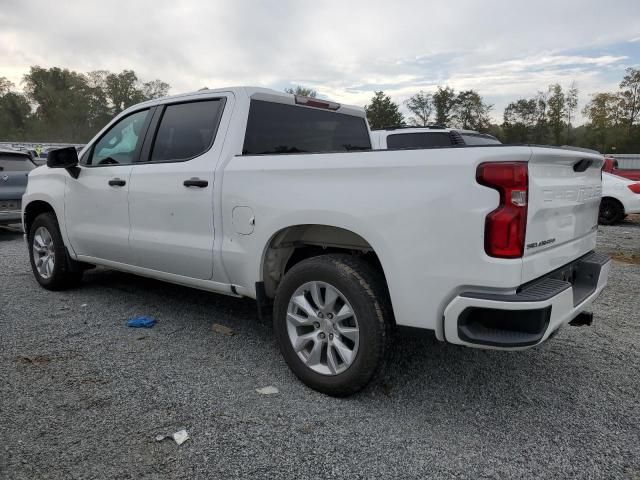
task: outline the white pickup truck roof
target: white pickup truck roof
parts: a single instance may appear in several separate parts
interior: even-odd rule
[[[152,100],[135,105],[132,109],[139,109],[143,106],[150,106],[168,103],[198,96],[209,96],[216,93],[230,93],[237,97],[247,97],[251,99],[268,101],[278,103],[305,106],[306,103],[313,107],[315,103],[327,104],[336,112],[365,118],[366,114],[364,108],[356,106],[340,104],[329,100],[317,98],[304,97],[267,88],[246,86],[240,86],[238,87],[232,87],[216,89],[203,89],[193,92],[189,92],[161,98]]]

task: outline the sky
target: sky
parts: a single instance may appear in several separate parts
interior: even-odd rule
[[[270,87],[279,90],[300,84],[318,90],[319,96],[343,103],[365,106],[376,90],[383,90],[400,104],[417,91],[433,92],[438,85],[449,85],[456,90],[475,89],[493,106],[492,117],[500,121],[505,105],[518,98],[531,97],[554,82],[566,88],[575,80],[580,92],[580,110],[594,92],[615,90],[627,67],[640,65],[640,0],[510,0],[405,1],[349,0],[262,0],[126,0],[78,1],[0,0],[0,77],[5,76],[21,88],[20,81],[31,65],[63,67],[78,71],[133,69],[145,81],[158,78],[169,83],[172,95],[205,87],[214,88],[245,85]]]

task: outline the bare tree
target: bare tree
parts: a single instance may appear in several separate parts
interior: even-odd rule
[[[572,142],[571,136],[572,120],[574,112],[577,110],[578,104],[578,90],[577,85],[574,80],[570,85],[570,86],[565,98],[565,118],[567,129],[567,144]]]
[[[548,119],[553,139],[554,144],[559,145],[561,142],[561,138],[564,128],[563,121],[565,114],[565,95],[560,84],[553,84],[549,86],[548,92],[549,94],[547,102],[548,108]]]
[[[630,135],[633,126],[640,114],[640,69],[628,68],[626,70],[626,74],[620,84],[620,88],[622,91],[620,92],[621,108],[627,121],[628,135]]]
[[[415,115],[409,119],[409,124],[417,126],[428,126],[434,108],[432,95],[424,92],[422,90],[407,100],[405,102],[406,107]]]

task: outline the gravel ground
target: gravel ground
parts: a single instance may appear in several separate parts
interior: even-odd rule
[[[526,352],[512,353],[475,350],[440,344],[428,334],[401,331],[382,382],[349,399],[332,399],[306,388],[289,372],[274,343],[271,325],[256,320],[253,302],[187,289],[103,269],[89,272],[81,289],[53,294],[38,287],[31,274],[21,235],[0,227],[0,477],[11,479],[64,478],[426,478],[640,478],[640,361],[637,348],[640,343],[640,217],[635,217],[620,226],[600,229],[599,250],[616,255],[609,286],[594,305],[595,321],[592,327],[566,327],[550,342]],[[127,329],[124,320],[143,313],[159,319],[154,329]],[[184,427],[191,438],[179,447],[171,440],[155,441],[156,435],[174,433]],[[214,322],[232,328],[236,335],[227,336],[211,329]],[[256,393],[256,387],[276,386],[280,393],[267,396]]]

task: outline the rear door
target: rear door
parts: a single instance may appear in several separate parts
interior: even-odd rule
[[[220,95],[216,97],[168,104],[159,108],[153,122],[139,162],[134,167],[131,175],[129,195],[129,207],[131,226],[129,241],[135,266],[198,279],[210,279],[213,274],[214,212],[214,171],[223,146],[224,136],[220,127],[224,111],[231,108],[232,96]],[[224,124],[228,122],[229,116],[225,115]]]
[[[595,248],[599,206],[602,192],[601,175],[602,157],[594,154],[549,148],[533,147],[528,169],[529,179],[528,217],[525,245],[523,283],[558,268],[587,253]]]
[[[26,188],[29,172],[35,168],[35,166],[28,156],[20,153],[0,152],[0,211],[20,211],[21,207],[21,200]]]

